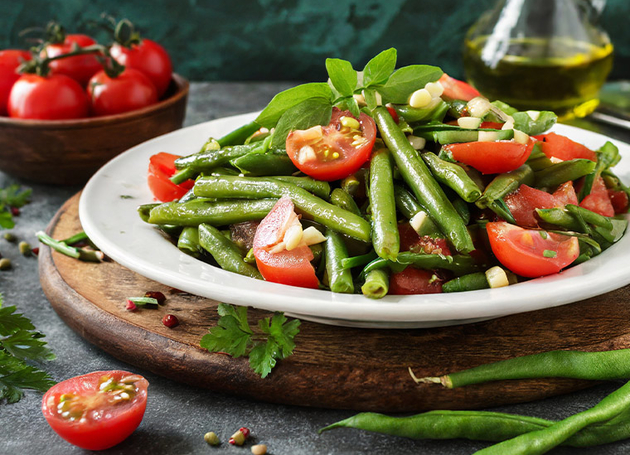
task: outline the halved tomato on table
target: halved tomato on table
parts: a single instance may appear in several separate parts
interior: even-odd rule
[[[504,222],[489,222],[486,227],[491,248],[494,254],[503,265],[513,272],[524,277],[532,278],[554,274],[571,264],[579,255],[579,249],[578,238],[549,232],[541,230],[526,229]]]
[[[146,408],[148,381],[141,376],[124,371],[116,370],[112,371],[99,371],[72,378],[57,384],[47,391],[42,400],[42,412],[48,423],[57,434],[70,443],[88,450],[102,450],[112,447],[126,439],[138,426],[141,422]]]
[[[443,148],[449,151],[454,159],[460,162],[471,166],[484,174],[491,174],[508,172],[516,169],[525,163],[530,155],[534,144],[534,140],[529,140],[527,144],[522,144],[513,140],[502,140],[491,142],[479,141],[463,143],[456,143],[445,145]]]
[[[188,180],[178,185],[175,184],[169,180],[177,171],[174,163],[180,156],[163,152],[153,155],[150,159],[148,174],[148,185],[155,198],[162,202],[169,202],[182,197],[186,192],[192,188],[194,184],[194,180]]]
[[[373,118],[362,112],[358,120],[348,111],[344,111],[334,108],[330,122],[327,126],[318,125],[305,130],[294,130],[288,136],[286,142],[287,154],[298,169],[311,177],[320,180],[331,181],[344,178],[360,169],[363,164],[369,159],[376,137],[376,125]]]

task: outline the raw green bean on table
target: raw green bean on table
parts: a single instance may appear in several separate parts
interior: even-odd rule
[[[565,161],[559,162],[534,173],[535,177],[535,186],[541,188],[552,188],[569,181],[572,181],[589,174],[595,169],[596,163],[587,159],[574,159]]]
[[[474,203],[481,209],[487,208],[493,201],[501,199],[508,194],[518,189],[521,184],[532,186],[534,182],[534,173],[528,165],[525,164],[515,170],[497,175],[486,187],[481,197]]]
[[[374,111],[374,116],[380,132],[407,184],[412,190],[418,201],[425,209],[435,223],[451,242],[457,251],[467,253],[473,250],[474,246],[465,224],[448,199],[439,185],[433,178],[425,163],[420,159],[417,152],[413,148],[404,134],[399,128],[385,107],[379,106]]]
[[[361,212],[354,199],[350,194],[340,188],[335,188],[330,195],[331,203],[348,211],[353,213],[358,216],[362,216]]]
[[[429,152],[421,154],[422,158],[429,167],[434,177],[441,183],[449,187],[454,191],[465,201],[469,203],[475,202],[481,195],[481,191],[477,184],[473,181],[462,167],[457,164],[440,159],[436,154]]]
[[[363,295],[369,298],[378,299],[385,297],[389,290],[389,271],[386,269],[375,269],[366,274],[364,283],[361,288]]]
[[[261,275],[257,268],[245,262],[238,246],[231,241],[216,228],[208,224],[200,224],[198,232],[199,234],[199,243],[205,250],[209,252],[222,269],[253,278],[262,279]]]
[[[395,261],[400,248],[400,237],[397,224],[396,209],[393,184],[393,165],[389,152],[385,147],[372,152],[370,168],[368,191],[372,215],[372,243],[377,254],[383,258]]]

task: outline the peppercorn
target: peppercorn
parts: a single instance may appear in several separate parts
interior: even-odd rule
[[[250,434],[250,430],[246,427],[242,427],[238,429],[244,436],[246,440],[248,438]]]
[[[216,446],[220,444],[220,441],[217,435],[213,432],[209,432],[204,435],[204,438],[205,442],[212,446]]]
[[[32,254],[32,250],[31,246],[28,242],[24,241],[20,241],[22,242],[19,242],[18,246],[20,253],[24,256],[29,256]]]
[[[17,238],[13,233],[9,232],[8,232],[4,234],[5,241],[6,240],[10,242],[14,242],[18,239]]]
[[[6,258],[2,258],[1,260],[0,258],[0,270],[8,270],[12,267],[10,259]]]
[[[12,207],[10,208],[12,216],[19,216],[20,214],[20,209],[17,207]]]
[[[230,437],[229,442],[229,443],[233,445],[242,446],[244,443],[246,438],[242,431],[239,430]]]
[[[179,321],[177,317],[171,314],[167,314],[163,317],[162,322],[165,326],[169,328],[173,328],[179,325]]]
[[[156,291],[147,291],[144,296],[147,297],[156,299],[159,305],[161,305],[165,302],[166,298],[164,294],[162,292]]]
[[[267,452],[267,446],[264,444],[258,444],[251,447],[251,451],[253,455],[265,455]]]

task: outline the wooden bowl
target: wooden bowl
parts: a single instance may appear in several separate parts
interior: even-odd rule
[[[181,128],[184,121],[189,84],[187,80],[175,73],[164,99],[154,105],[138,110],[116,115],[72,120],[26,120],[0,117],[0,170],[17,177],[41,183],[64,185],[72,185],[85,183],[93,173],[109,160],[133,146],[155,137]]]

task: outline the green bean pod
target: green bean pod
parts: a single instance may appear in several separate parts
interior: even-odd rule
[[[261,125],[255,122],[250,122],[225,135],[217,140],[221,147],[243,144],[250,136],[261,128]]]
[[[391,152],[402,175],[407,184],[412,190],[420,204],[425,208],[435,223],[451,242],[457,251],[467,253],[473,250],[474,246],[465,224],[448,199],[439,185],[432,176],[425,163],[420,158],[385,107],[379,106],[374,111],[374,116],[384,141]]]
[[[247,221],[260,220],[266,216],[278,200],[276,199],[240,200],[213,202],[197,199],[184,203],[172,202],[161,204],[151,210],[148,223],[161,225],[166,224],[185,226],[197,226],[202,223],[207,223],[216,226],[222,226]]]
[[[530,167],[534,171],[539,171],[553,165],[553,163],[541,149],[540,142],[536,142],[533,148],[531,153],[526,162]]]
[[[442,120],[450,107],[446,102],[442,101],[437,105],[430,108],[415,108],[408,105],[395,105],[393,106],[398,115],[403,118],[406,122],[411,123],[433,120]]]
[[[422,217],[422,222],[418,224],[413,225],[414,229],[420,236],[427,235],[434,237],[443,237],[443,235],[429,216],[416,200],[412,194],[402,187],[398,185],[394,185],[394,195],[397,209],[410,221],[415,217],[418,216]]]
[[[188,226],[183,228],[180,234],[178,239],[177,246],[183,252],[194,257],[198,257],[202,252],[202,248],[199,242],[199,231],[198,227]]]
[[[290,197],[297,209],[301,212],[311,217],[316,221],[336,231],[365,242],[371,242],[371,230],[370,223],[364,219],[352,213],[331,204],[301,188],[291,183],[286,183],[274,178],[257,177],[210,176],[201,178],[196,183],[194,189],[196,195],[212,197],[255,198],[280,197],[284,195]]]
[[[549,209],[535,209],[539,218],[546,223],[565,228],[569,230],[584,233],[588,232],[588,228],[577,220],[567,211],[561,208],[553,208]]]
[[[604,229],[612,231],[613,227],[611,220],[607,217],[594,212],[585,208],[572,204],[567,204],[565,207],[568,212],[577,217],[579,216],[581,218],[587,223],[604,228]]]
[[[389,290],[389,274],[387,269],[375,269],[366,274],[364,285],[362,285],[361,290],[364,296],[374,299],[379,299],[385,297]]]
[[[430,169],[434,177],[441,183],[447,186],[457,193],[463,200],[469,203],[475,202],[481,195],[481,191],[477,185],[469,176],[463,168],[455,163],[451,163],[441,159],[433,153],[428,152],[421,155],[423,159]]]
[[[535,172],[535,185],[540,188],[545,187],[552,188],[568,181],[572,181],[589,174],[595,169],[596,163],[587,159],[572,159],[554,164],[539,171]]]
[[[470,291],[489,288],[489,285],[486,276],[484,272],[476,272],[469,274],[460,276],[448,281],[443,284],[442,289],[443,293]]]
[[[417,268],[429,270],[442,269],[453,271],[457,275],[464,275],[478,271],[479,266],[471,256],[465,255],[458,255],[450,256],[439,254],[432,254],[414,253],[409,251],[399,252],[398,258],[396,262],[391,261],[381,258],[377,258],[366,265],[362,272],[363,276],[374,270],[388,268],[395,272],[402,271],[407,266],[412,266]]]
[[[230,161],[231,164],[237,168],[243,173],[247,175],[258,176],[270,176],[291,175],[297,171],[297,169],[284,150],[276,149],[271,149],[264,153],[260,153],[254,152],[243,155]]]
[[[245,155],[260,147],[260,144],[256,144],[230,146],[217,150],[213,150],[203,151],[176,159],[174,163],[177,169],[183,169],[187,168],[198,173],[201,172],[209,172],[214,168],[228,163],[232,160]]]
[[[253,278],[262,279],[261,275],[255,267],[245,262],[237,246],[217,229],[209,224],[201,224],[198,231],[199,235],[199,242],[202,247],[211,254],[222,269]]]
[[[515,170],[497,175],[488,185],[485,189],[482,195],[475,203],[481,209],[487,208],[493,201],[501,199],[508,194],[516,190],[522,183],[531,186],[534,182],[534,174],[531,168],[526,163]]]
[[[348,211],[356,215],[361,216],[361,212],[354,199],[350,194],[340,188],[335,188],[330,195],[331,203]]]
[[[330,291],[340,293],[354,293],[354,285],[351,270],[342,266],[342,260],[348,258],[347,248],[342,236],[338,233],[330,229],[325,229],[326,241],[324,245],[325,253],[324,255],[326,263],[326,271],[328,278]]]
[[[393,183],[393,167],[389,151],[385,148],[373,151],[370,163],[370,167],[368,191],[372,214],[372,243],[377,254],[381,257],[395,261],[400,248],[400,239],[397,222]]]
[[[300,188],[304,189],[325,200],[328,200],[330,196],[330,185],[328,182],[314,179],[310,177],[286,176],[279,175],[272,177],[277,180],[295,185]]]
[[[138,205],[137,211],[140,217],[143,221],[148,223],[149,222],[150,212],[152,209],[160,205],[160,203],[149,203],[147,204],[143,204],[139,206]]]

